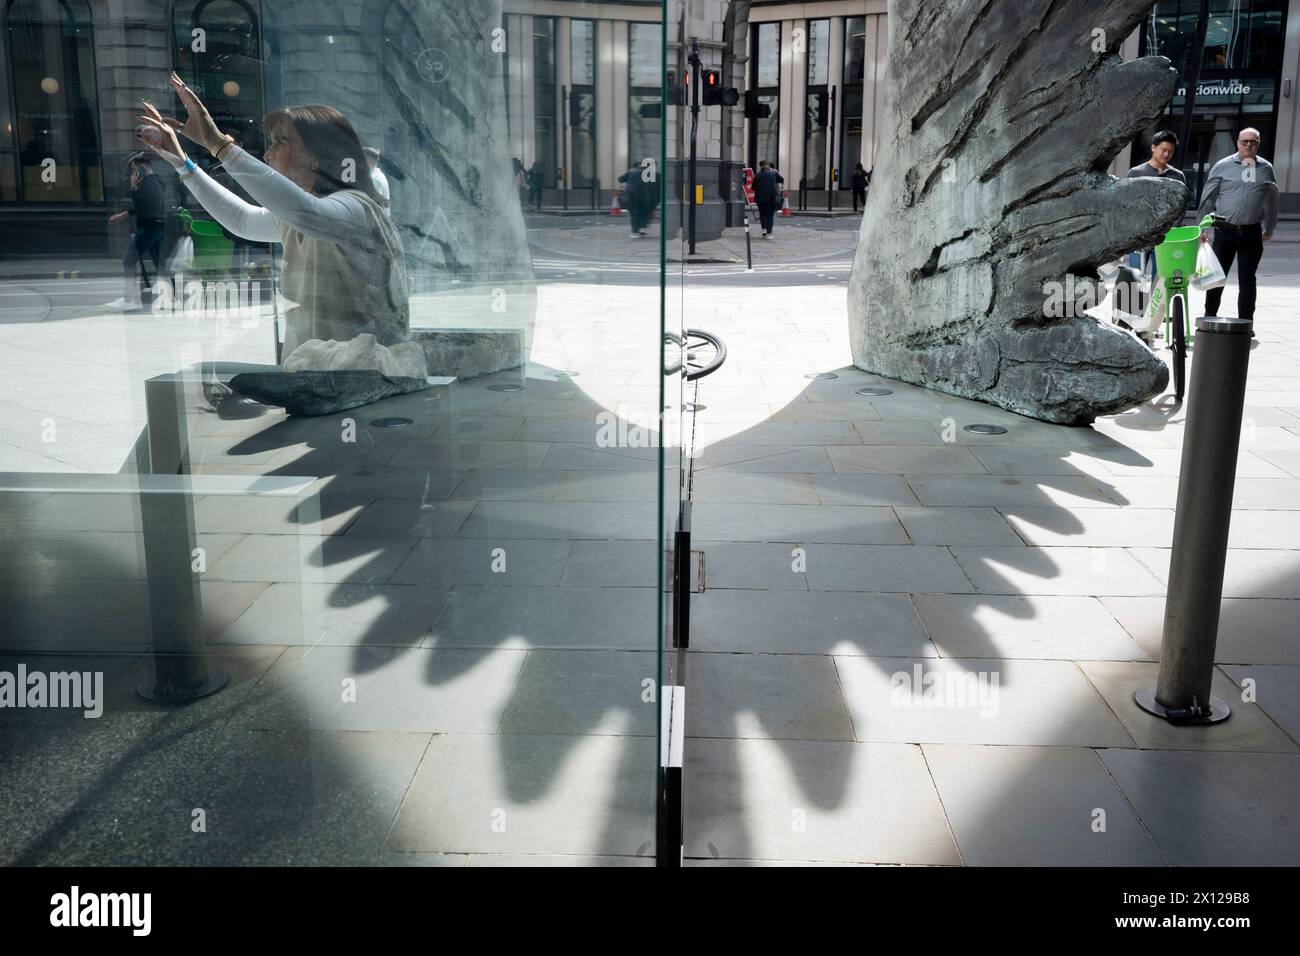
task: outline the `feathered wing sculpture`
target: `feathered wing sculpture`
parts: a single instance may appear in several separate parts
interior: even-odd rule
[[[1116,51],[1150,8],[1150,0],[890,0],[888,82],[878,157],[849,287],[849,320],[854,363],[865,370],[989,403],[1053,423],[1082,424],[1142,402],[1165,388],[1169,370],[1134,335],[1084,314],[1075,299],[1079,289],[1095,296],[1095,267],[1134,249],[1152,247],[1185,210],[1186,187],[1159,179],[1116,180],[1105,171],[1119,150],[1160,115],[1176,84],[1176,72],[1159,56],[1121,63]]]

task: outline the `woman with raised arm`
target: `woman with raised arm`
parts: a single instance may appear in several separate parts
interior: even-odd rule
[[[274,109],[263,121],[268,143],[263,164],[220,131],[195,93],[173,72],[170,81],[188,111],[185,122],[165,117],[147,100],[141,120],[156,132],[152,139],[141,138],[173,164],[186,187],[226,230],[251,241],[283,243],[282,295],[286,304],[285,360],[308,339],[343,341],[371,332],[386,347],[406,340],[409,328],[409,304],[402,247],[383,200],[372,184],[367,161],[355,129],[338,111],[328,106],[312,105]],[[186,156],[176,132],[209,151],[260,206],[249,204],[214,181]]]

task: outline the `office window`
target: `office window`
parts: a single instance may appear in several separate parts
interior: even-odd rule
[[[258,154],[264,149],[260,118],[265,114],[262,80],[260,17],[256,7],[240,0],[180,0],[172,11],[177,71],[202,98],[218,127],[237,136],[245,147]]]
[[[557,118],[556,106],[555,21],[553,17],[534,16],[532,20],[533,28],[534,137],[535,158],[542,164],[545,185],[550,188],[556,185],[558,163]]]
[[[653,23],[630,23],[629,28],[629,150],[629,166],[637,166],[646,157],[659,157],[662,118],[641,116],[641,106],[658,106],[662,101],[661,74],[662,53],[661,44],[661,25]]]
[[[749,121],[749,164],[756,169],[760,161],[767,160],[780,166],[779,146],[780,108],[779,86],[780,82],[780,23],[759,23],[752,33],[751,66],[751,89],[755,91],[758,103],[769,105],[771,112],[769,117]]]
[[[81,203],[103,201],[103,180],[90,9],[84,0],[11,0],[6,11],[6,35],[14,111],[8,141],[17,150],[19,170],[17,181],[6,190],[3,198],[28,202]]]
[[[845,23],[844,61],[839,123],[839,166],[841,173],[839,189],[849,189],[852,171],[861,160],[864,107],[864,79],[866,22],[865,17],[848,17]]]
[[[827,187],[827,155],[829,126],[820,124],[830,122],[830,111],[828,82],[829,66],[829,19],[807,21],[807,59],[806,63],[807,101],[804,126],[805,142],[804,176],[808,189],[822,189]]]
[[[572,20],[570,42],[572,87],[570,92],[571,172],[570,184],[575,188],[589,188],[594,184],[596,176],[595,22],[591,20]]]

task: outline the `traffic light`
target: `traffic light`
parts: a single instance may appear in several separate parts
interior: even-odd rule
[[[678,83],[676,70],[668,70],[666,74],[666,100],[669,106],[683,106],[687,104],[686,87]],[[683,75],[683,82],[689,82],[689,71]]]
[[[769,118],[771,114],[771,108],[768,103],[758,103],[758,94],[752,90],[747,90],[744,95],[745,102],[743,114],[746,118],[755,119]]]
[[[707,106],[733,106],[739,101],[739,92],[734,88],[721,88],[721,73],[716,70],[705,70],[702,75],[702,105]]]
[[[702,85],[701,92],[703,105],[707,106],[720,105],[721,101],[720,78],[719,72],[715,70],[705,70],[702,75]]]
[[[828,126],[829,118],[829,97],[827,92],[821,91],[816,94],[817,99],[816,116],[818,127],[824,128]]]

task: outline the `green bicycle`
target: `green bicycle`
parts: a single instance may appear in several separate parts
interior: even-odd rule
[[[1173,360],[1172,367],[1176,400],[1181,402],[1185,394],[1187,341],[1191,336],[1188,315],[1187,292],[1196,273],[1198,252],[1202,231],[1213,226],[1214,216],[1205,216],[1197,226],[1175,227],[1168,232],[1162,242],[1155,247],[1157,285],[1153,290],[1153,297],[1161,290],[1167,301],[1165,339],[1170,345]]]

